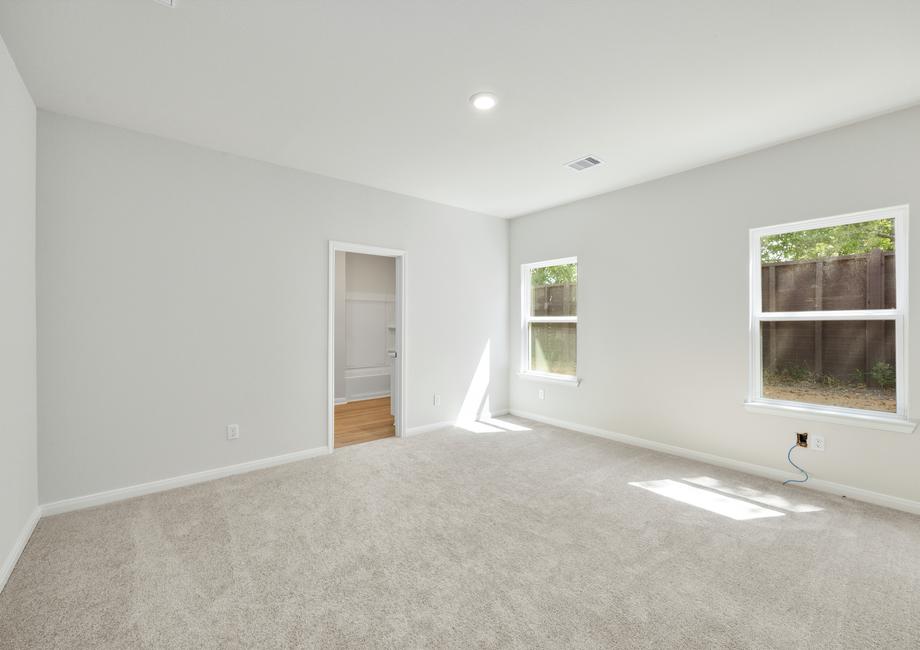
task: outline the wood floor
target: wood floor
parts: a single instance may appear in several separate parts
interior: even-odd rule
[[[395,435],[394,419],[390,412],[390,397],[352,402],[335,406],[334,431],[334,444],[335,448],[377,440]]]

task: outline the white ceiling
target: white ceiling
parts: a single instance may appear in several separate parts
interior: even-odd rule
[[[913,0],[695,0],[178,0],[174,10],[150,0],[0,0],[0,31],[39,107],[495,215],[515,216],[679,171],[810,133],[920,102],[920,2]],[[502,102],[492,114],[476,114],[466,99],[481,89],[495,91]],[[562,165],[588,153],[604,159],[605,165],[577,173]]]

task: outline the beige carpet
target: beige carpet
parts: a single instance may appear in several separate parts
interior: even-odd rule
[[[449,429],[408,439],[389,439],[339,450],[330,456],[42,520],[0,598],[0,645],[5,648],[365,648],[920,648],[920,518],[811,492],[596,438],[507,418],[532,430],[479,432]]]

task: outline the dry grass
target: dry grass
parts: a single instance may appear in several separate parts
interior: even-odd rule
[[[853,385],[827,386],[808,381],[789,383],[768,383],[765,378],[763,397],[770,399],[783,400],[893,413],[896,412],[896,394],[894,389],[880,389]]]

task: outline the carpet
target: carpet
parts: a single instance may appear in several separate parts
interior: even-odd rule
[[[472,431],[450,428],[406,439],[392,438],[338,450],[333,455],[42,519],[0,597],[0,648],[916,648],[920,643],[920,517],[814,492],[619,443],[509,417]]]

